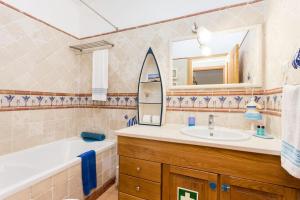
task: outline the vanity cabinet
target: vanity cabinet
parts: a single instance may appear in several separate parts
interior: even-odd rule
[[[193,200],[196,192],[199,200],[295,200],[300,199],[299,191],[300,187],[300,180],[289,175],[280,165],[280,157],[278,156],[224,149],[209,147],[152,140],[118,136],[118,152],[120,156],[120,171],[119,200],[178,200]],[[177,198],[180,193],[182,198]]]
[[[198,196],[198,199],[211,200],[217,200],[218,193],[217,189],[218,179],[218,175],[216,174],[202,171],[184,168],[176,166],[164,165],[163,168],[163,199],[177,200],[179,193],[179,189],[184,190],[190,191]],[[184,196],[188,199],[192,195],[188,192],[182,196]]]
[[[251,180],[234,177],[229,176],[225,175],[220,175],[220,199],[223,200],[290,200],[297,199],[297,193],[296,189],[294,189],[287,187],[271,184],[259,182]]]
[[[198,199],[209,200],[218,200],[218,195],[220,200],[288,200],[297,199],[297,193],[296,189],[286,187],[277,185],[264,183],[251,180],[234,177],[226,175],[222,175],[196,170],[174,166],[164,165],[163,170],[163,180],[164,188],[162,196],[164,200],[177,200],[178,194],[178,188],[182,188],[188,191],[193,191],[197,193]],[[189,193],[187,196],[190,197]]]
[[[135,200],[142,199],[161,200],[161,163],[132,158],[124,156],[120,156],[119,159],[120,170],[119,179],[119,192],[120,190],[119,199],[122,200]]]

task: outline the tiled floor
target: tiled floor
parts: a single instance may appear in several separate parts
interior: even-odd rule
[[[105,193],[100,196],[97,200],[118,200],[118,191],[116,185],[114,185],[108,189]]]

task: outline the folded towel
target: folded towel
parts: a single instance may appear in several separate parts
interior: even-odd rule
[[[98,50],[93,52],[93,67],[92,86],[92,100],[106,101],[107,97],[108,81],[108,49],[103,49],[105,50]]]
[[[82,139],[87,142],[90,142],[101,141],[105,140],[105,135],[101,133],[84,132],[83,132],[81,134]]]
[[[137,124],[137,120],[135,115],[133,118],[129,119],[127,123],[127,127],[129,127],[133,126]]]
[[[82,173],[82,177],[83,191],[86,196],[90,194],[91,190],[97,187],[97,183],[96,164],[96,154],[94,150],[91,150],[80,155],[77,157],[81,157]]]
[[[281,116],[282,123],[282,142],[281,159],[281,163],[282,167],[288,171],[292,175],[297,178],[300,178],[300,86],[286,86],[283,88],[282,107],[282,118]]]

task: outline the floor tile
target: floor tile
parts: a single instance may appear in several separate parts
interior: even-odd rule
[[[100,196],[97,200],[118,200],[118,191],[116,185],[114,185],[110,187],[105,193]]]

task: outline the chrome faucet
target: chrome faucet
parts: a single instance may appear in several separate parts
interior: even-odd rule
[[[214,115],[212,114],[209,115],[208,124],[208,129],[213,130],[214,128],[214,123],[215,125],[214,120]]]
[[[209,115],[208,124],[208,128],[210,131],[210,136],[213,136],[213,132],[215,124],[214,119],[214,115],[212,114]]]

